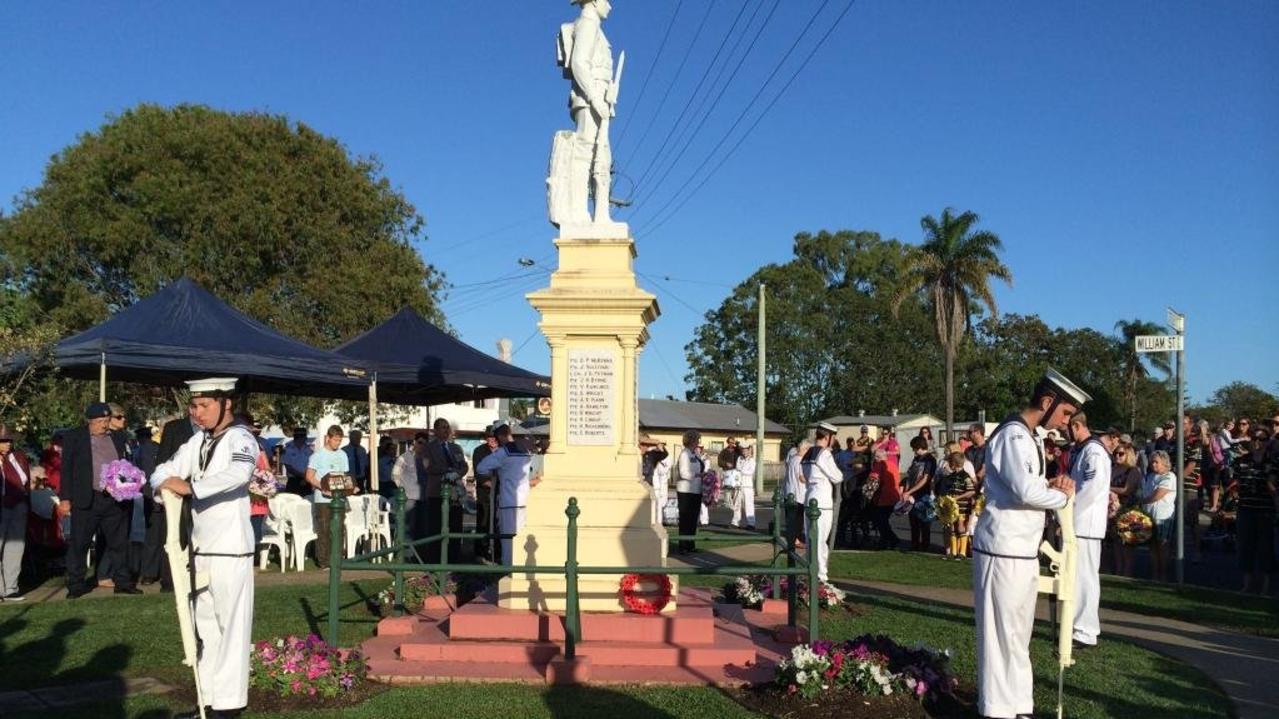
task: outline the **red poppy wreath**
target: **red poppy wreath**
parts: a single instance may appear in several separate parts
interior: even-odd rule
[[[668,575],[658,574],[625,574],[620,581],[620,596],[628,611],[646,615],[657,615],[670,602],[672,590],[672,583]],[[641,583],[657,585],[656,592],[640,590]]]

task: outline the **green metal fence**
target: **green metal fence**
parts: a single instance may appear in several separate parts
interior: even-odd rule
[[[339,593],[342,571],[373,571],[390,573],[394,578],[396,615],[404,615],[404,573],[419,572],[433,574],[438,587],[443,588],[450,571],[494,575],[525,574],[564,575],[566,583],[565,630],[565,659],[573,659],[581,636],[578,582],[580,575],[625,574],[702,575],[724,576],[754,574],[772,577],[806,577],[809,589],[807,628],[810,642],[819,639],[816,541],[807,541],[804,555],[795,552],[791,540],[799,534],[796,526],[787,526],[783,533],[783,520],[801,508],[810,539],[818,536],[817,524],[821,511],[813,499],[803,508],[788,494],[784,501],[778,488],[773,495],[774,520],[771,535],[755,539],[743,534],[707,532],[689,536],[669,535],[668,541],[688,540],[697,542],[752,541],[772,544],[774,554],[771,566],[743,565],[724,565],[709,567],[675,566],[580,566],[577,560],[578,519],[582,511],[575,496],[569,499],[566,509],[566,560],[562,566],[522,565],[515,567],[498,564],[465,564],[449,562],[448,540],[510,539],[514,534],[449,532],[450,490],[445,486],[441,500],[441,533],[415,540],[409,540],[405,513],[406,501],[403,488],[398,488],[393,500],[394,534],[391,546],[345,559],[343,548],[347,500],[340,491],[334,492],[331,502],[328,632],[328,643],[337,645],[339,625]],[[439,543],[440,563],[411,563],[408,554],[418,547]],[[787,586],[787,625],[796,628],[798,611],[797,581],[788,581]],[[780,581],[773,580],[771,598],[780,599]],[[394,556],[394,562],[374,562]]]

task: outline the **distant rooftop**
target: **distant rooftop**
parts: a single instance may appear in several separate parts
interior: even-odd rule
[[[867,415],[856,416],[843,415],[826,418],[820,421],[837,426],[855,426],[864,424],[870,426],[880,427],[897,426],[924,420],[926,424],[942,425],[945,421],[928,414]]]
[[[750,433],[755,432],[757,417],[756,413],[738,405],[652,399],[639,399],[639,422],[642,429],[693,429],[732,432],[738,431]],[[788,427],[764,418],[765,434],[785,434],[789,432]]]

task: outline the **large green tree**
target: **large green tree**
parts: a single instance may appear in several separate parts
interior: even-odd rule
[[[709,312],[686,349],[690,367],[690,399],[755,405],[758,319],[757,302],[759,283],[767,285],[767,341],[766,412],[770,418],[788,425],[799,435],[808,423],[829,415],[856,411],[898,408],[904,411],[933,411],[939,403],[935,387],[940,378],[940,355],[928,338],[931,330],[921,304],[913,300],[894,318],[890,304],[905,255],[903,245],[870,232],[817,232],[796,235],[791,262],[767,265],[737,286],[717,309]]]
[[[1208,408],[1216,420],[1228,418],[1250,418],[1255,426],[1259,426],[1263,420],[1273,417],[1279,410],[1279,398],[1255,385],[1240,381],[1236,381],[1217,389],[1210,398]]]
[[[406,303],[433,320],[441,320],[436,299],[445,278],[419,254],[425,220],[384,175],[375,158],[353,157],[338,141],[282,116],[254,112],[232,113],[190,104],[169,108],[143,104],[121,114],[52,157],[41,184],[17,197],[13,214],[0,219],[0,283],[34,302],[43,320],[67,333],[85,328],[186,274],[237,308],[287,334],[319,346],[329,347],[375,324]],[[271,407],[289,415],[288,401]]]
[[[1165,379],[1171,374],[1170,354],[1165,352],[1149,353],[1137,353],[1136,348],[1136,337],[1140,335],[1158,335],[1163,333],[1163,328],[1155,323],[1138,319],[1117,321],[1115,325],[1123,349],[1123,393],[1125,404],[1128,409],[1129,431],[1135,430],[1137,422],[1138,388],[1143,381],[1151,378],[1151,369],[1163,372]]]
[[[954,375],[955,362],[965,335],[971,327],[975,307],[984,305],[994,316],[998,312],[991,285],[991,279],[999,279],[1011,285],[1013,276],[997,255],[1003,244],[991,231],[973,229],[979,221],[978,215],[968,210],[956,215],[951,208],[945,208],[938,219],[928,214],[921,219],[925,242],[908,253],[904,267],[903,281],[893,302],[896,308],[911,295],[922,295],[933,316],[936,334],[945,359],[946,426],[949,434],[953,436],[955,394]]]

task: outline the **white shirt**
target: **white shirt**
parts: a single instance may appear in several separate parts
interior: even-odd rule
[[[828,448],[815,446],[809,450],[801,461],[801,465],[806,482],[806,490],[803,502],[806,506],[812,498],[817,500],[819,509],[833,510],[833,492],[835,486],[843,481],[843,474],[837,465],[832,454]]]
[[[656,463],[653,467],[652,483],[655,488],[660,488],[659,491],[664,495],[667,490],[672,472],[673,460],[669,453],[662,460]]]
[[[677,492],[700,494],[702,490],[702,475],[705,470],[703,461],[691,449],[685,448],[681,451],[677,467],[676,488]]]
[[[1076,449],[1071,461],[1069,474],[1076,487],[1074,515],[1075,534],[1079,537],[1090,539],[1104,539],[1107,526],[1111,469],[1111,457],[1102,443],[1094,438],[1090,439]]]
[[[754,457],[744,457],[738,457],[737,468],[739,475],[739,481],[743,484],[753,484],[756,467],[756,461]]]
[[[786,498],[786,495],[793,496],[795,502],[802,502],[806,489],[806,484],[802,467],[802,457],[797,448],[792,448],[788,453],[785,468],[785,480],[783,502]]]
[[[475,471],[481,475],[496,471],[498,478],[498,509],[521,508],[525,507],[530,489],[530,476],[534,458],[515,443],[511,442],[501,446],[482,460]]]
[[[1157,474],[1150,472],[1143,480],[1141,496],[1144,503],[1143,508],[1151,517],[1156,522],[1172,518],[1175,511],[1176,489],[1176,476],[1172,473]],[[1153,496],[1156,490],[1161,488],[1169,490],[1162,498],[1150,503],[1149,498]]]
[[[189,481],[192,489],[192,548],[194,554],[252,555],[255,547],[254,534],[249,515],[250,509],[248,486],[260,449],[256,439],[246,427],[235,425],[225,430],[213,448],[204,468],[200,468],[202,449],[207,441],[213,442],[208,432],[199,432],[181,446],[172,458],[156,467],[151,478],[152,488],[158,488],[167,478],[175,476]]]
[[[974,549],[992,555],[1037,559],[1045,521],[1044,511],[1064,507],[1068,499],[1064,493],[1048,488],[1045,472],[1046,462],[1042,437],[1030,430],[1018,415],[1014,415],[992,434],[986,445],[984,494],[986,498],[985,510],[975,531],[973,543]]]

